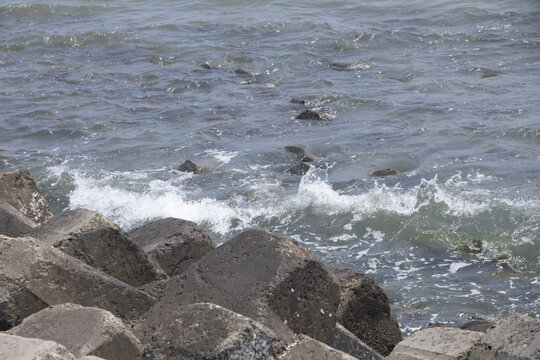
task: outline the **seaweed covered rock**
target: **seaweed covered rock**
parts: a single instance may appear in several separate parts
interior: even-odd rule
[[[337,321],[350,331],[357,337],[381,354],[385,356],[389,354],[397,343],[402,340],[402,335],[397,320],[391,311],[389,302],[387,297],[383,290],[369,276],[347,269],[332,269],[333,273],[339,281],[341,290],[339,310],[336,315]]]
[[[200,359],[210,360],[231,359],[273,359],[285,349],[285,344],[269,329],[251,319],[215,304],[207,303],[198,303],[177,308],[169,314],[167,318],[145,339],[148,344],[146,356],[156,360],[175,359],[183,360]]]
[[[2,296],[3,302],[9,304],[18,301],[17,296],[23,296],[37,311],[43,304],[52,305],[64,303],[75,303],[86,306],[93,306],[105,309],[124,319],[130,320],[137,319],[155,303],[155,299],[149,295],[102,272],[38,240],[29,237],[21,238],[12,238],[0,235],[0,274],[8,281],[15,282],[19,286],[9,288],[7,293]],[[29,315],[29,308],[17,306],[0,307],[0,318],[19,319]],[[34,294],[37,299],[32,298],[30,294]]]
[[[166,218],[153,221],[131,231],[128,234],[132,241],[139,245],[151,260],[158,264],[165,273],[170,276],[181,273],[215,247],[210,237],[200,228],[194,222],[173,218]]]
[[[31,177],[27,169],[17,169],[15,170],[4,170],[0,171],[0,200],[3,200],[12,206],[31,220],[39,224],[47,221],[52,215],[47,202]]]
[[[209,253],[183,273],[168,280],[164,286],[162,297],[146,315],[142,324],[138,329],[138,335],[145,337],[164,322],[173,311],[179,306],[202,302],[210,302],[220,305],[257,321],[269,328],[287,344],[294,340],[293,333],[304,333],[328,343],[332,340],[335,323],[335,315],[339,302],[339,286],[324,264],[312,253],[302,245],[290,238],[261,229],[252,229],[242,233]]]
[[[16,209],[13,206],[2,200],[0,200],[0,234],[6,235],[12,237],[23,236],[33,231],[37,224],[24,215]]]
[[[130,285],[139,286],[163,278],[164,274],[153,264],[149,260],[141,248],[133,242],[129,238],[117,225],[96,212],[84,209],[78,209],[63,212],[32,232],[31,236],[43,241],[84,262]]]
[[[111,360],[134,360],[142,358],[142,345],[121,320],[108,311],[93,307],[84,307],[79,305],[66,303],[57,305],[43,310],[28,317],[18,326],[8,331],[9,334],[26,337],[54,341],[65,347],[76,357],[92,355]]]

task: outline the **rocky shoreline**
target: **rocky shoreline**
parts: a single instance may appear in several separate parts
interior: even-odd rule
[[[540,359],[540,320],[518,314],[510,314],[497,324],[478,320],[458,329],[435,324],[415,332],[404,340],[385,293],[369,276],[347,269],[330,269],[308,249],[289,237],[258,228],[245,231],[217,248],[208,235],[193,222],[172,218],[153,221],[127,233],[98,213],[83,208],[52,215],[45,200],[26,169],[0,171],[0,359],[205,359],[283,359],[287,360],[382,359],[402,360],[429,359]]]

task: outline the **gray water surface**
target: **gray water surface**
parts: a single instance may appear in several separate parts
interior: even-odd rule
[[[27,167],[43,190],[54,213],[79,206],[99,211],[127,230],[154,218],[172,216],[197,221],[220,244],[244,229],[258,225],[290,235],[317,253],[330,266],[343,266],[371,274],[386,290],[405,333],[433,321],[460,324],[474,317],[496,319],[513,310],[540,317],[540,4],[534,0],[490,1],[209,1],[59,0],[24,2],[0,1],[0,169]],[[319,157],[305,176],[292,175],[285,171],[301,161],[297,155],[283,151],[286,145],[304,146]],[[211,174],[193,175],[174,170],[187,158],[215,170]],[[309,107],[328,115],[332,121],[295,120],[297,114]],[[370,177],[372,171],[388,168],[400,170],[402,175],[380,178]],[[307,105],[291,104],[292,97],[305,100]]]

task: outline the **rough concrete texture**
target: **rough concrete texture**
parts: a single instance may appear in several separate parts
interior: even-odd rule
[[[75,357],[64,347],[52,341],[48,341],[40,339],[33,339],[0,333],[0,359],[5,360],[75,360]]]
[[[497,325],[486,332],[478,343],[474,347],[467,358],[469,360],[513,360],[540,359],[540,320],[532,318],[528,316],[515,313],[507,316]]]
[[[78,209],[64,212],[51,219],[45,224],[37,228],[31,233],[32,237],[39,239],[88,264],[130,285],[139,286],[165,277],[148,259],[140,247],[131,241],[125,233],[115,224],[96,212],[84,209]]]
[[[31,177],[27,169],[17,169],[15,170],[4,170],[0,171],[0,199],[11,205],[31,220],[39,224],[43,223],[49,219],[52,215],[47,202]]]
[[[0,331],[5,331],[17,325],[26,317],[46,307],[48,305],[25,287],[20,281],[9,278],[3,274],[0,269]]]
[[[476,342],[478,342],[483,334],[479,332],[443,327],[434,327],[417,331],[413,333],[407,338],[395,346],[394,351],[385,359],[390,360],[462,360],[466,358],[468,352]]]
[[[38,240],[29,237],[21,238],[11,238],[0,235],[0,272],[8,279],[15,281],[30,292],[47,305],[54,305],[64,303],[76,303],[86,306],[93,306],[105,309],[122,318],[130,320],[137,319],[155,303],[155,299],[147,294],[112,277],[103,273],[88,265]],[[22,314],[16,314],[12,316],[22,316]]]
[[[360,360],[381,360],[384,358],[373,349],[356,337],[351,332],[341,325],[342,324],[337,323],[335,328],[333,341],[332,346],[336,349],[344,352]]]
[[[174,218],[166,218],[151,222],[133,230],[128,233],[131,240],[140,246],[150,259],[160,266],[163,272],[170,276],[179,274],[201,258],[207,253],[216,247],[209,236],[193,222]]]
[[[350,331],[357,337],[381,354],[385,356],[389,354],[397,343],[402,340],[401,330],[397,321],[390,308],[390,304],[386,295],[382,289],[368,276],[348,269],[332,269],[331,271],[339,281],[341,290],[340,303],[337,315],[337,321]]]
[[[331,343],[335,324],[335,314],[339,300],[339,287],[323,263],[312,253],[302,245],[288,237],[275,234],[262,229],[253,229],[244,232],[209,253],[183,273],[170,279],[165,283],[162,297],[146,316],[145,332],[152,331],[152,327],[156,327],[167,319],[169,313],[179,306],[202,302],[212,302],[260,322],[266,326],[287,343],[294,340],[293,334],[290,329],[296,333],[305,333],[327,343]]]
[[[37,224],[25,216],[11,205],[4,201],[0,199],[0,234],[6,235],[12,237],[24,236],[32,231],[37,225]]]
[[[106,310],[93,307],[83,307],[79,305],[67,303],[54,306],[43,310],[28,317],[18,326],[7,332],[12,335],[55,341],[68,349],[74,356],[79,357],[87,355],[93,355],[110,360],[136,360],[142,357],[142,345],[122,321]]]
[[[325,344],[309,337],[304,335],[300,335],[297,342],[284,353],[279,359],[284,360],[358,360],[350,355],[336,349],[332,348]]]
[[[199,303],[178,308],[162,323],[158,326],[148,338],[147,357],[157,360],[173,359],[186,360],[255,359],[265,360],[274,359],[277,355],[285,350],[285,345],[272,331],[253,320],[215,304],[205,303]]]

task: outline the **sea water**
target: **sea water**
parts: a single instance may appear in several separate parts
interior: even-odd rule
[[[459,325],[477,316],[494,320],[513,310],[540,317],[540,4],[537,0],[333,1],[202,1],[78,0],[18,1],[2,0],[0,4],[0,169],[27,167],[43,191],[54,213],[81,207],[99,211],[127,230],[153,219],[172,216],[198,222],[219,245],[249,227],[260,226],[288,235],[308,246],[331,267],[347,267],[372,275],[387,293],[405,333],[433,321]],[[283,149],[290,145],[305,147],[318,157],[303,177],[286,171],[300,162],[300,157]],[[213,173],[196,175],[175,170],[187,159],[213,169]],[[331,121],[295,120],[296,115],[308,108],[324,113]],[[397,176],[371,177],[373,171],[390,168],[401,171]],[[291,98],[304,99],[307,105],[290,103]]]

